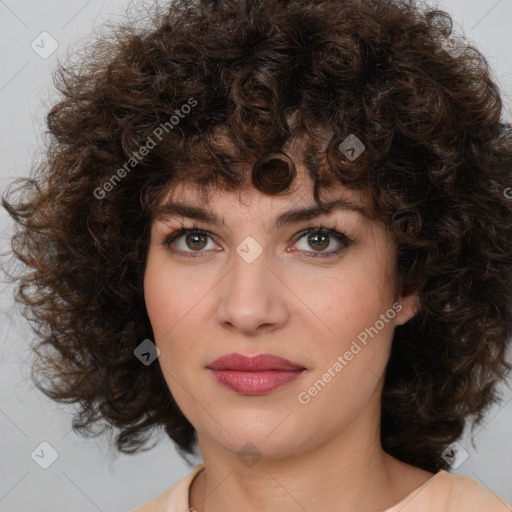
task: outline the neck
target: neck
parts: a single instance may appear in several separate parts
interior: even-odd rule
[[[244,464],[239,457],[198,433],[199,443],[205,464],[205,471],[196,478],[190,493],[190,506],[198,512],[233,512],[241,510],[258,512],[312,510],[324,510],[379,512],[396,504],[429,478],[431,474],[398,461],[383,451],[380,441],[379,420],[364,423],[360,421],[348,427],[344,432],[323,445],[310,450],[279,458],[263,457],[249,465]]]

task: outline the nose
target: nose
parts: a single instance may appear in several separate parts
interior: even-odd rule
[[[224,328],[253,336],[261,332],[269,332],[283,327],[289,320],[290,312],[286,300],[286,295],[291,295],[277,269],[271,268],[264,251],[254,261],[248,262],[236,252],[232,254],[232,267],[218,289],[219,296],[216,312],[218,321]]]

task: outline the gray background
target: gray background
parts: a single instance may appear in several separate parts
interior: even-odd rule
[[[12,288],[2,283],[0,301],[0,384],[0,512],[17,512],[37,510],[41,512],[72,510],[76,512],[103,511],[126,512],[147,501],[172,485],[192,469],[177,454],[171,442],[162,435],[154,435],[161,440],[151,451],[133,456],[118,454],[110,447],[107,435],[91,440],[80,438],[70,431],[73,408],[54,404],[30,384],[28,370],[30,330],[13,306]],[[63,61],[69,48],[73,49],[89,38],[94,28],[107,21],[116,22],[127,6],[128,1],[100,0],[79,1],[49,0],[0,1],[0,34],[2,53],[0,84],[2,164],[0,168],[0,186],[2,190],[12,178],[28,175],[33,159],[38,158],[43,141],[45,115],[55,96],[51,76],[57,60]],[[434,4],[454,15],[455,29],[466,36],[487,56],[504,96],[507,122],[512,120],[512,38],[510,26],[512,19],[512,1],[445,0]],[[489,412],[484,425],[476,430],[474,449],[466,433],[460,443],[468,453],[468,457],[454,473],[467,475],[512,503],[512,394],[510,388],[503,386],[503,401]],[[48,469],[41,469],[30,455],[44,440],[58,452],[58,457]],[[44,30],[58,42],[58,49],[44,60],[30,45]],[[0,249],[5,251],[12,224],[3,209],[0,213]]]

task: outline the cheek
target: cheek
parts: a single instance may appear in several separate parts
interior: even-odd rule
[[[146,308],[157,343],[163,344],[188,321],[187,315],[195,315],[205,292],[202,286],[196,286],[198,284],[187,279],[186,274],[174,271],[164,256],[160,254],[153,254],[150,251],[144,276],[144,293]]]
[[[149,254],[144,277],[144,294],[146,307],[153,332],[155,345],[160,349],[159,363],[171,392],[179,395],[180,391],[178,382],[185,382],[194,374],[195,370],[203,364],[203,356],[200,345],[204,345],[204,320],[207,316],[205,296],[213,284],[203,280],[197,282],[186,272],[174,270],[165,256],[155,250]]]
[[[360,332],[374,324],[381,314],[389,308],[392,302],[392,293],[387,289],[383,278],[376,282],[374,272],[370,272],[367,265],[353,265],[345,267],[342,273],[332,274],[316,282],[317,286],[304,289],[299,293],[307,299],[306,302],[313,314],[309,316],[315,320],[315,325],[336,345],[343,345],[356,337]]]
[[[369,403],[376,401],[389,356],[394,327],[392,320],[395,311],[391,308],[392,297],[381,296],[375,282],[354,272],[350,278],[346,278],[342,283],[334,283],[331,292],[332,305],[324,305],[322,320],[329,328],[329,334],[318,343],[318,339],[311,338],[310,353],[314,354],[315,367],[301,388],[297,400],[307,413],[308,418],[325,416],[326,407],[331,411],[329,418],[325,420],[320,429],[336,431],[340,423],[346,422],[360,414]],[[381,315],[387,313],[386,322],[381,320]]]
[[[181,408],[184,399],[180,394],[180,386],[187,374],[181,371],[187,363],[187,354],[189,362],[191,359],[191,347],[189,346],[188,354],[179,347],[183,347],[182,330],[183,319],[186,315],[187,307],[182,299],[190,299],[190,292],[180,294],[181,288],[176,286],[175,280],[170,274],[169,269],[150,253],[148,259],[144,276],[144,298],[154,337],[154,341],[160,352],[158,361],[168,388]]]
[[[325,334],[319,337],[311,336],[309,352],[315,355],[316,365],[305,386],[302,404],[306,402],[314,404],[311,410],[318,408],[319,415],[325,403],[344,404],[344,411],[339,411],[339,415],[350,414],[360,411],[362,404],[366,404],[379,386],[389,355],[394,327],[393,293],[386,280],[384,269],[372,261],[359,258],[354,264],[346,265],[342,274],[325,280],[324,294],[317,288],[315,294],[317,309],[313,309],[320,319],[316,324]]]

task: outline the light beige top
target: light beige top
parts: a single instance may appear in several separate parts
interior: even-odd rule
[[[512,512],[512,506],[508,505],[501,497],[487,490],[477,482],[465,476],[454,475],[441,470],[397,504],[383,512]],[[190,486],[193,480],[204,468],[204,463],[202,463],[172,487],[149,502],[131,512],[188,512],[190,507],[188,502]]]

